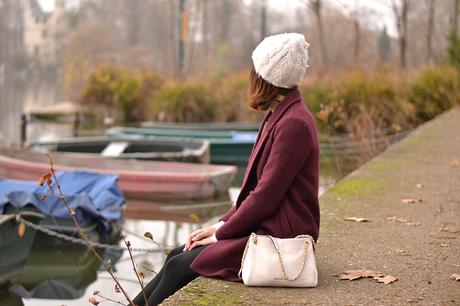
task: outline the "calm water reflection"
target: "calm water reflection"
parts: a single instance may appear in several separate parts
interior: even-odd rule
[[[49,289],[49,294],[63,295],[76,293],[81,296],[73,299],[23,299],[24,305],[69,305],[88,305],[88,299],[95,290],[99,290],[103,295],[123,301],[122,295],[114,291],[114,283],[107,272],[103,271],[97,271],[97,279],[95,279],[97,266],[90,263],[82,265],[83,256],[77,252],[72,253],[65,250],[52,254],[48,259],[49,265],[46,270],[49,277],[56,279],[65,279],[63,269],[67,271],[74,271],[76,279],[72,284],[76,284],[76,288],[71,288],[70,284],[67,286],[53,287],[58,290],[64,290],[65,292],[57,293]],[[126,235],[133,248],[154,248],[155,246],[151,241],[142,237],[143,233],[147,231],[152,233],[156,241],[163,243],[170,247],[181,244],[186,238],[189,233],[199,227],[197,224],[168,221],[126,220],[125,227],[127,231]],[[124,288],[128,291],[131,296],[136,295],[139,290],[139,285],[132,269],[132,265],[127,252],[123,252],[122,256],[114,265],[116,271]],[[135,260],[140,270],[145,272],[147,282],[155,275],[151,270],[158,271],[161,267],[165,258],[164,253],[134,253]],[[61,267],[52,263],[57,261],[62,262],[68,262]],[[211,219],[202,224],[205,226],[213,223],[216,219]],[[111,305],[115,303],[107,302],[103,305]],[[87,281],[87,284],[82,283],[81,280]],[[27,262],[25,269],[31,263]],[[46,289],[53,288],[52,284]],[[87,258],[91,260],[92,254]]]

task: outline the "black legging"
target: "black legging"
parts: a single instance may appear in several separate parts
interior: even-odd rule
[[[168,255],[162,268],[154,278],[145,286],[144,291],[148,300],[148,305],[152,306],[160,304],[165,299],[196,278],[199,274],[190,269],[190,265],[197,256],[206,246],[200,246],[196,247],[190,251],[183,251],[184,245],[183,245],[172,250]],[[145,306],[145,301],[141,291],[133,300],[134,304],[141,306]]]

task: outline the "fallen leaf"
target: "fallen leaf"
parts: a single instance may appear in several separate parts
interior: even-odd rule
[[[460,229],[455,227],[454,225],[451,225],[447,224],[449,225],[445,225],[439,230],[442,231],[451,233],[455,233],[453,234],[460,232]]]
[[[375,277],[373,279],[380,283],[389,284],[396,281],[397,279],[396,277],[389,275],[385,275],[387,276]]]
[[[450,164],[452,167],[458,167],[460,165],[460,161],[459,160],[455,158],[455,159],[452,160]]]
[[[342,275],[339,275],[339,279],[344,280],[353,280],[361,278],[366,278],[370,277],[371,278],[383,276],[383,273],[379,272],[380,271],[368,270],[345,270]]]
[[[421,188],[423,188],[423,184],[419,183],[415,186],[420,189]]]
[[[152,240],[153,240],[153,235],[149,232],[145,232],[144,235],[144,237],[148,238]]]
[[[362,222],[369,222],[370,220],[366,218],[356,217],[347,217],[343,219],[347,221]]]
[[[144,271],[143,273],[142,271],[138,273],[139,277],[143,279],[145,278],[145,276]]]
[[[417,222],[412,222],[411,220],[404,218],[396,216],[390,216],[386,218],[388,219],[387,220],[398,223],[400,223],[412,226],[418,226],[421,224]]]
[[[190,219],[194,222],[199,223],[200,221],[199,217],[195,214],[193,213],[189,215]]]
[[[25,233],[26,228],[25,224],[21,222],[20,224],[19,222],[18,229],[17,233],[19,237],[23,237]]]
[[[401,223],[406,223],[410,221],[411,220],[400,217],[394,216],[390,216],[386,218],[388,219],[387,220],[394,222]]]
[[[411,204],[423,202],[423,200],[422,199],[408,198],[404,198],[400,200],[402,201],[401,202],[405,204]]]
[[[450,277],[450,279],[456,281],[460,281],[460,274],[452,274]]]

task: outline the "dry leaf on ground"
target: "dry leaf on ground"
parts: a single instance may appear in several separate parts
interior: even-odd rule
[[[389,284],[396,281],[397,279],[396,277],[389,275],[385,275],[387,276],[379,277],[374,277],[373,279],[380,283]]]
[[[366,218],[356,217],[347,217],[343,219],[347,221],[362,222],[369,222],[370,220]]]
[[[423,184],[419,183],[415,186],[420,189],[421,188],[423,188]]]
[[[344,280],[353,280],[361,278],[366,278],[371,277],[371,278],[383,276],[384,275],[382,272],[371,270],[366,270],[362,269],[364,270],[348,270],[344,271],[342,275],[339,275],[339,279]]]
[[[455,227],[454,225],[448,224],[447,225],[443,225],[443,227],[439,230],[442,231],[452,233],[456,234],[456,233],[460,232],[460,229]]]
[[[450,279],[456,281],[460,281],[460,274],[452,274],[450,277]]]
[[[411,220],[400,217],[394,216],[391,216],[387,217],[387,221],[388,220],[393,222],[404,223],[411,222],[409,221]]]
[[[380,283],[389,284],[396,281],[397,279],[396,277],[389,275],[385,275],[381,272],[372,270],[367,270],[364,269],[360,270],[347,270],[342,273],[343,274],[337,277],[341,280],[354,280],[362,278],[371,278],[376,281]]]
[[[452,167],[458,167],[460,165],[460,161],[459,160],[455,158],[455,159],[452,160],[450,164]]]
[[[401,201],[402,203],[407,204],[411,204],[423,202],[423,200],[422,199],[410,198],[402,198]]]
[[[386,218],[388,219],[387,220],[394,222],[401,223],[408,225],[410,225],[417,226],[421,224],[417,222],[412,222],[411,220],[404,218],[396,216],[390,216]]]

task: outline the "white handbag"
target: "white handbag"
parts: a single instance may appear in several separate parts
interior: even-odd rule
[[[264,235],[257,235],[253,232],[247,242],[243,255],[241,266],[238,276],[242,279],[245,285],[252,286],[296,287],[316,287],[318,280],[315,256],[315,243],[313,238],[308,235],[300,235],[294,238],[282,239]]]

